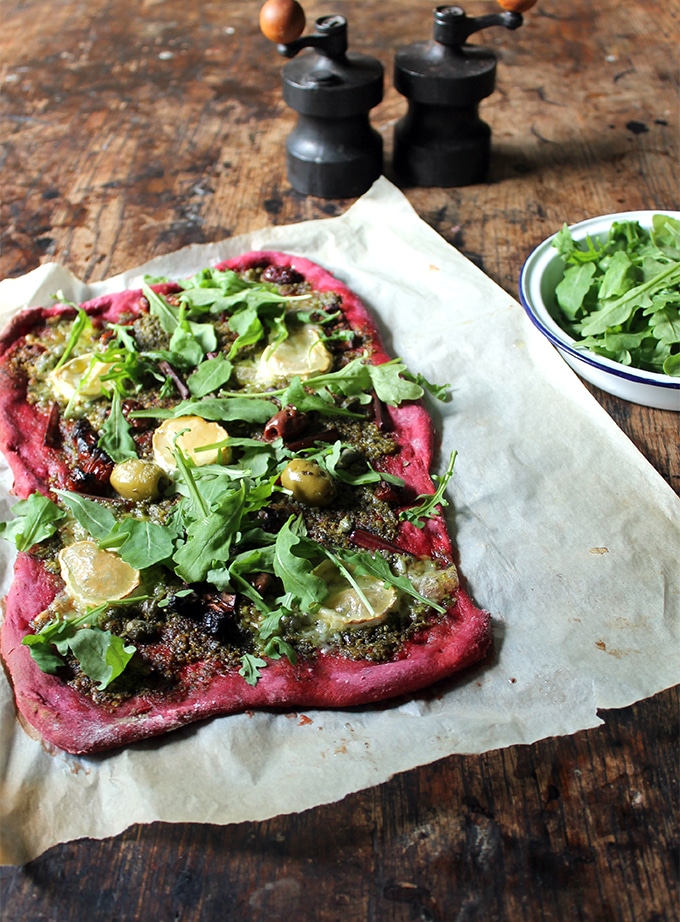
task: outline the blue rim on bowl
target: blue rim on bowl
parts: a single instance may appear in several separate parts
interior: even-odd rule
[[[565,360],[579,376],[609,393],[627,400],[650,407],[680,411],[680,380],[667,375],[650,372],[624,365],[577,346],[576,341],[560,327],[551,314],[551,307],[555,307],[554,289],[562,276],[564,264],[553,244],[556,232],[538,245],[527,258],[520,273],[519,286],[520,302],[534,326],[554,345]],[[649,227],[654,214],[663,213],[680,220],[680,212],[660,209],[653,211],[632,211],[594,217],[569,226],[575,241],[589,236],[594,239],[605,238],[613,221],[638,221],[642,227]]]

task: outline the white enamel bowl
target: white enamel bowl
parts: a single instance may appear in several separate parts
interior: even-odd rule
[[[554,234],[539,245],[529,256],[523,266],[519,282],[519,294],[521,303],[534,325],[557,349],[564,359],[580,377],[607,392],[636,404],[680,412],[680,378],[641,370],[620,364],[581,347],[555,321],[553,314],[556,310],[555,289],[564,272],[564,263],[553,246]],[[594,240],[605,238],[613,221],[636,220],[644,227],[650,227],[653,215],[659,212],[680,219],[680,212],[659,209],[659,211],[633,211],[594,217],[569,227],[575,241],[583,240],[588,235]]]

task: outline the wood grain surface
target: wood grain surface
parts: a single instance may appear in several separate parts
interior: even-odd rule
[[[263,822],[222,827],[158,824],[133,828],[111,840],[68,842],[24,867],[0,869],[0,911],[2,920],[304,920],[469,922],[473,920],[587,920],[591,922],[659,922],[678,919],[678,692],[674,688],[624,710],[605,713],[600,729],[472,757],[456,756],[406,773],[337,804]],[[193,242],[211,241],[263,227],[341,214],[352,202],[306,198],[291,190],[285,176],[284,142],[296,119],[281,98],[281,59],[257,29],[259,2],[160,0],[4,0],[2,9],[0,277],[16,277],[47,261],[58,261],[86,280],[98,280]],[[464,188],[403,190],[420,215],[513,296],[523,260],[536,244],[562,225],[593,215],[631,209],[680,209],[678,73],[679,0],[539,1],[516,32],[493,28],[472,39],[494,49],[499,59],[496,91],[480,108],[494,135],[489,181]],[[433,2],[339,0],[305,5],[309,22],[330,11],[348,17],[351,48],[379,57],[386,69],[385,98],[371,118],[385,139],[385,173],[389,178],[393,128],[407,106],[390,79],[397,47],[430,37]],[[676,492],[680,493],[680,415],[631,405],[591,388],[600,402]],[[473,15],[499,10],[497,3],[472,0],[464,8]]]

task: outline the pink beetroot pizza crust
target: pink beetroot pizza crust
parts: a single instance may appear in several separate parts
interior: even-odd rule
[[[405,643],[395,660],[373,664],[326,652],[294,665],[284,659],[269,662],[256,685],[248,685],[236,669],[217,675],[198,662],[185,669],[181,690],[171,695],[135,695],[113,709],[98,705],[54,676],[42,672],[21,640],[31,630],[30,621],[47,607],[61,587],[60,577],[49,574],[39,560],[22,552],[17,557],[12,585],[6,600],[4,622],[0,631],[0,651],[10,678],[19,712],[49,743],[75,754],[100,752],[164,734],[198,720],[258,708],[344,708],[372,704],[416,692],[484,659],[493,643],[489,614],[475,606],[463,589],[459,589],[456,603],[440,620]],[[16,342],[56,313],[74,311],[67,306],[23,310],[0,335],[0,446],[14,474],[13,493],[23,498],[36,489],[46,492],[67,482],[66,467],[58,452],[43,445],[47,417],[25,402],[26,388],[9,370],[6,359]],[[262,250],[219,263],[218,267],[240,271],[260,265],[292,266],[318,290],[338,292],[347,321],[370,345],[371,361],[378,364],[389,360],[374,322],[363,303],[350,289],[324,269],[302,257]],[[414,494],[434,492],[430,471],[434,449],[434,430],[428,413],[419,402],[388,409],[400,451],[385,468],[405,478]],[[404,521],[395,544],[416,556],[433,556],[444,563],[452,562],[452,547],[443,517],[436,516],[420,529]],[[106,295],[82,305],[91,317],[114,322],[145,309],[141,290]],[[178,285],[153,286],[165,293],[178,290]]]

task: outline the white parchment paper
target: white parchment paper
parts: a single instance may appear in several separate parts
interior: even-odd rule
[[[459,453],[450,492],[450,521],[470,593],[494,617],[495,656],[448,685],[443,692],[364,710],[239,714],[193,726],[162,739],[98,757],[75,757],[46,749],[18,725],[8,681],[0,677],[0,861],[21,864],[59,841],[115,835],[133,823],[154,821],[227,823],[264,819],[334,801],[414,767],[456,753],[476,753],[599,725],[598,709],[626,706],[680,681],[680,501],[527,320],[520,306],[416,216],[405,198],[383,178],[342,217],[267,230],[215,244],[189,248],[102,283],[86,286],[57,264],[46,265],[20,279],[0,282],[0,323],[20,306],[47,303],[57,289],[76,302],[113,289],[137,286],[144,272],[184,275],[251,249],[277,249],[305,255],[335,273],[363,298],[378,319],[390,350],[433,381],[452,383],[453,401],[432,407],[442,434],[442,458],[454,447]],[[2,562],[6,590],[12,560],[4,548]],[[8,490],[0,495],[0,514],[7,515]]]

